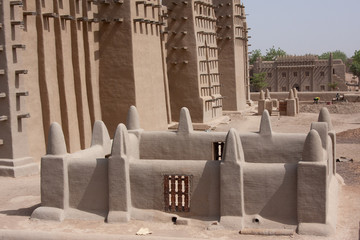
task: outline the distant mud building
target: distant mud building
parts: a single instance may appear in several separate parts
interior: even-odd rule
[[[287,92],[295,87],[299,91],[324,91],[339,90],[346,91],[347,87],[345,83],[345,64],[339,59],[333,59],[331,54],[329,60],[319,60],[317,56],[306,55],[304,56],[280,56],[274,61],[262,61],[261,57],[254,64],[252,71],[252,73],[257,73],[266,72],[266,81],[268,84],[267,88],[273,92]]]

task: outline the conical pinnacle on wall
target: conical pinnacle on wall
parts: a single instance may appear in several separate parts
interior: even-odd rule
[[[322,144],[320,136],[316,130],[312,129],[308,134],[305,141],[303,149],[302,158],[303,161],[314,162],[319,162],[323,160],[323,151]]]
[[[105,125],[102,121],[97,121],[94,123],[93,132],[91,146],[98,145],[100,145],[109,150],[111,149],[111,140],[107,129]]]
[[[238,133],[235,128],[231,128],[228,133],[225,141],[226,143],[224,153],[224,161],[229,162],[229,161],[236,162],[244,161],[244,154],[239,134]]]
[[[140,125],[138,112],[136,107],[134,106],[130,106],[130,108],[129,108],[126,122],[126,126],[128,130],[135,130],[140,129]]]
[[[48,155],[62,155],[67,153],[66,145],[64,135],[62,129],[62,127],[57,123],[55,122],[51,124],[48,137],[47,151],[46,151]]]
[[[119,124],[115,132],[111,154],[113,156],[120,156],[121,158],[125,158],[129,152],[129,146],[130,148],[129,141],[129,137],[127,129],[125,125],[123,124]]]
[[[272,133],[271,121],[270,116],[268,110],[264,110],[263,114],[262,115],[260,126],[260,131],[258,132],[262,135],[271,135]]]
[[[265,95],[263,90],[261,90],[260,93],[260,100],[265,100]]]
[[[183,107],[180,112],[180,119],[179,121],[178,132],[184,133],[188,133],[193,132],[193,127],[191,118],[189,110],[185,107]]]
[[[333,130],[333,126],[331,120],[330,114],[327,108],[325,107],[323,107],[320,111],[318,119],[318,122],[326,122],[328,125],[328,129],[329,131]]]

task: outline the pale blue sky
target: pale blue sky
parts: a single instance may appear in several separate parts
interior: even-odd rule
[[[303,55],[307,53],[320,54],[324,52],[331,51],[340,50],[346,53],[349,57],[353,56],[355,50],[360,50],[360,0],[345,0],[341,1],[331,0],[242,0],[246,8],[248,27],[250,27],[249,35],[252,37],[248,42],[252,45],[248,50],[261,49],[263,54],[265,54],[265,50],[274,46],[279,47],[284,50],[289,54]]]

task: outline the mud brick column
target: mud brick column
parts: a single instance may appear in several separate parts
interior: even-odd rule
[[[250,94],[251,89],[250,82],[250,71],[249,64],[250,66],[249,57],[249,46],[251,46],[252,45],[248,44],[248,38],[252,37],[248,35],[248,33],[251,28],[249,28],[247,22],[246,23],[244,19],[244,30],[246,41],[245,49],[245,53],[243,56],[243,57],[245,64],[245,71],[246,77],[245,81],[246,93],[246,101],[249,106],[253,105]],[[243,7],[243,14],[241,15],[245,16],[245,10]]]
[[[29,93],[24,83],[28,70],[24,68],[23,60],[26,49],[23,38],[24,34],[23,1],[1,1],[0,4],[0,176],[9,176],[16,177],[38,173],[39,167],[28,154],[27,121],[30,115],[25,106],[27,97]]]
[[[41,206],[34,211],[31,216],[33,218],[57,221],[62,221],[65,217],[65,211],[69,206],[69,190],[68,167],[68,155],[66,151],[66,146],[64,136],[61,127],[58,123],[51,123],[50,129],[48,137],[49,141],[47,145],[47,151],[45,156],[41,160]]]
[[[23,20],[24,24],[22,41],[25,46],[26,44],[26,49],[23,53],[22,59],[23,69],[27,71],[26,74],[20,74],[16,77],[19,84],[25,86],[25,90],[29,91],[29,96],[26,97],[26,107],[31,116],[31,117],[26,120],[28,126],[27,130],[29,150],[29,154],[37,161],[40,161],[41,156],[45,155],[45,137],[43,127],[39,79],[38,57],[37,38],[37,25],[36,25],[38,13],[37,8],[36,1],[23,1]]]
[[[288,99],[285,100],[286,102],[287,107],[285,108],[287,109],[286,114],[288,116],[295,116],[296,114],[296,98],[295,100],[293,89],[290,89]]]
[[[215,0],[214,4],[216,7],[216,16],[218,21],[217,26],[217,43],[219,47],[219,69],[221,84],[221,95],[224,96],[223,105],[223,110],[234,111],[244,110],[246,106],[247,86],[247,40],[246,17],[243,10],[245,6],[238,0],[229,0],[225,1],[219,0]]]
[[[87,95],[86,80],[85,58],[85,54],[83,32],[83,24],[88,21],[84,15],[83,2],[88,0],[75,1],[69,0],[70,8],[70,14],[74,17],[76,21],[71,21],[71,40],[72,62],[74,77],[74,84],[76,96],[77,112],[79,127],[81,148],[83,149],[89,147],[91,142],[91,122]]]
[[[83,22],[84,45],[85,51],[85,57],[86,79],[86,87],[88,96],[88,100],[91,123],[93,123],[97,120],[102,120],[101,111],[99,89],[99,43],[98,39],[99,35],[98,7],[93,1],[92,1],[83,1],[83,15],[85,20],[88,20]]]
[[[58,15],[55,11],[54,1],[36,1],[37,5],[38,16],[36,18],[37,29],[38,39],[37,37],[38,45],[38,57],[39,77],[39,81],[41,102],[43,122],[43,129],[46,143],[47,141],[47,134],[51,123],[54,122],[62,123],[60,107],[60,100],[59,87],[57,73],[57,57],[55,35],[54,18],[58,17]]]
[[[245,207],[244,204],[244,181],[243,177],[244,157],[243,149],[239,135],[235,129],[230,129],[227,135],[224,155],[224,159],[221,161],[220,170],[220,221],[222,225],[229,227],[235,227],[241,230],[244,226]]]
[[[58,16],[54,20],[55,42],[56,46],[57,74],[59,88],[60,106],[62,125],[66,142],[67,148],[70,152],[81,150],[80,141],[79,123],[77,111],[77,103],[76,99],[74,71],[72,61],[72,53],[71,22],[75,21],[75,17],[70,14],[70,6],[68,1],[62,1],[63,4],[54,6],[55,11]]]
[[[108,171],[109,173],[109,212],[106,220],[110,223],[119,222],[127,222],[130,220],[131,206],[131,199],[130,176],[129,170],[130,162],[130,142],[128,133],[126,128],[124,124],[119,124],[116,130],[115,134],[111,153],[111,157],[109,159]]]
[[[329,198],[329,183],[326,151],[323,150],[327,148],[328,130],[327,123],[320,122],[318,123],[313,123],[310,131],[305,141],[302,159],[298,164],[298,173],[297,195],[298,229],[298,234],[326,235],[334,231],[335,229],[334,219],[330,219],[329,210],[332,207],[328,204],[331,202]]]
[[[216,39],[216,24],[215,7],[211,1],[191,1],[167,0],[162,2],[168,8],[168,30],[167,53],[167,63],[172,114],[172,117],[176,122],[179,118],[179,114],[181,107],[187,107],[192,113],[192,118],[193,122],[200,123],[208,122],[214,119],[222,116],[222,105],[223,99],[220,92],[220,79],[219,72],[218,51]]]
[[[134,1],[126,0],[124,1],[99,1],[98,5],[99,9],[100,31],[99,37],[100,51],[100,96],[102,109],[102,118],[112,134],[118,123],[126,121],[126,113],[131,105],[135,105],[137,108],[141,117],[141,126],[147,130],[160,130],[167,129],[168,119],[166,109],[166,102],[163,65],[163,61],[160,30],[163,24],[158,15],[162,13],[162,6],[159,0],[139,1]]]

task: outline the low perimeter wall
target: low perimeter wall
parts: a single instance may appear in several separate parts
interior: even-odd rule
[[[314,97],[319,97],[321,102],[322,101],[330,101],[334,98],[336,97],[336,93],[344,94],[345,95],[345,99],[349,101],[350,102],[360,102],[360,93],[358,92],[339,92],[333,91],[335,92],[298,92],[298,97],[300,101],[313,101]],[[287,98],[288,98],[289,93],[287,92],[270,92],[270,97],[273,99],[283,100]],[[260,96],[260,92],[252,92],[251,95],[251,100],[254,101],[258,101]]]
[[[189,111],[185,108],[181,109],[178,130],[174,132],[146,132],[140,128],[136,107],[130,107],[127,126],[119,123],[112,141],[103,122],[97,121],[94,126],[91,147],[72,154],[67,153],[64,135],[59,124],[53,123],[50,129],[47,155],[42,158],[41,167],[41,206],[34,211],[31,218],[61,221],[67,218],[98,219],[112,223],[128,222],[132,219],[175,221],[178,217],[217,221],[224,227],[235,230],[258,229],[265,232],[270,229],[314,235],[328,236],[335,232],[338,187],[335,165],[336,134],[332,127],[329,113],[326,108],[321,109],[317,122],[312,123],[308,134],[286,134],[272,132],[270,114],[265,110],[262,115],[259,132],[239,134],[234,128],[226,132],[194,132]]]

